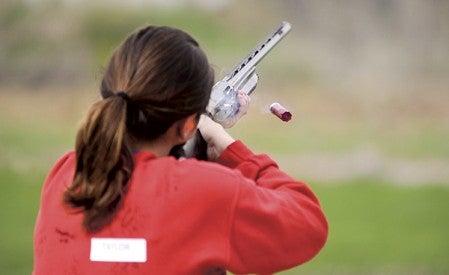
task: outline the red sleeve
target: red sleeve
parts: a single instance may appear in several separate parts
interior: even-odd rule
[[[243,273],[254,272],[260,274],[272,273],[287,269],[310,260],[319,252],[326,242],[328,231],[327,221],[316,197],[310,189],[303,183],[295,180],[280,170],[275,162],[266,155],[256,155],[241,142],[237,141],[232,144],[222,153],[217,162],[240,171],[243,175],[235,203],[231,229],[229,256],[229,270],[235,273]]]
[[[73,151],[69,151],[61,157],[60,158],[54,165],[48,174],[45,180],[42,191],[43,195],[47,193],[53,188],[59,188],[56,186],[50,186],[51,182],[55,181],[55,178],[59,178],[57,179],[63,178],[67,178],[67,175],[64,174],[65,169],[61,169],[67,165],[73,168],[75,163],[76,162],[72,161],[75,156],[75,152]],[[71,182],[67,182],[66,185],[67,185]]]
[[[42,215],[47,216],[51,216],[52,211],[56,211],[58,209],[60,201],[59,199],[53,199],[56,194],[61,194],[65,189],[69,185],[70,185],[73,179],[73,173],[75,165],[75,155],[74,151],[70,151],[62,156],[54,165],[48,174],[45,180],[41,191],[40,206],[36,223],[35,230],[40,229],[43,225],[40,216]]]

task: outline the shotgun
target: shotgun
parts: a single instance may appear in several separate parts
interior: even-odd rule
[[[259,77],[256,71],[256,66],[285,35],[289,32],[291,28],[290,24],[286,22],[282,22],[282,24],[253,49],[249,54],[226,75],[223,79],[219,81],[213,86],[209,103],[206,110],[207,114],[215,121],[225,126],[228,120],[232,118],[238,112],[239,106],[237,98],[237,92],[242,91],[250,95],[255,89],[258,83]]]
[[[206,109],[206,113],[216,122],[221,124],[226,128],[230,127],[229,123],[237,113],[240,107],[237,98],[237,92],[242,91],[249,95],[254,91],[258,83],[259,77],[256,71],[256,66],[270,51],[276,45],[287,35],[292,26],[287,22],[282,22],[275,30],[262,41],[239,63],[221,80],[216,83],[212,88],[210,100]],[[207,159],[207,145],[198,130],[196,135],[178,150],[181,149],[180,155],[186,157],[195,157],[199,159]]]

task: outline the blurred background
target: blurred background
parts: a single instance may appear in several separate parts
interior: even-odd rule
[[[1,0],[0,8],[0,274],[30,274],[32,267],[32,240],[41,187],[47,172],[60,155],[73,148],[77,128],[87,109],[98,97],[102,70],[112,52],[129,33],[147,24],[168,25],[186,30],[198,40],[216,70],[217,80],[225,75],[259,42],[283,21],[292,23],[292,32],[257,66],[260,77],[249,114],[230,131],[256,151],[269,153],[282,168],[298,179],[306,181],[316,192],[329,219],[330,235],[326,247],[310,262],[281,274],[449,274],[449,1],[393,0],[353,0],[331,1],[293,0],[151,0],[116,1],[59,0]],[[286,124],[269,113],[268,106],[276,100],[292,112],[294,118]]]

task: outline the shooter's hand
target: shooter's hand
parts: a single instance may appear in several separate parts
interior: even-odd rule
[[[227,119],[220,124],[225,128],[230,128],[242,117],[246,114],[249,108],[250,103],[251,99],[249,95],[242,91],[237,92],[237,99],[240,107],[239,108],[238,112],[232,117]]]
[[[206,142],[208,146],[207,154],[209,160],[215,160],[229,145],[235,141],[226,131],[223,126],[219,124],[214,121],[209,117],[205,115],[202,115],[198,124],[198,128],[202,136]]]

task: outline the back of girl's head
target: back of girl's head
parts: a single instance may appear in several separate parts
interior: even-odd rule
[[[101,86],[101,92],[104,97],[123,90],[130,98],[133,107],[141,113],[129,112],[127,126],[130,135],[137,138],[152,139],[165,132],[172,123],[188,115],[203,112],[209,100],[210,91],[213,84],[213,72],[204,53],[199,47],[198,43],[188,34],[180,30],[168,27],[158,27],[150,26],[140,30],[128,37],[122,45],[115,51],[107,68]]]
[[[90,233],[99,230],[109,223],[119,206],[126,191],[127,184],[133,169],[133,160],[129,142],[149,141],[162,135],[174,122],[193,114],[201,114],[207,106],[214,78],[213,72],[204,53],[194,39],[186,33],[175,28],[150,26],[134,32],[117,48],[105,70],[100,89],[103,98],[92,106],[78,132],[76,142],[76,169],[73,183],[64,193],[64,200],[67,204],[84,212],[84,226]]]

